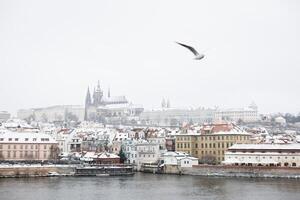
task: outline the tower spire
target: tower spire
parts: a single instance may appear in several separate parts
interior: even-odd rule
[[[98,91],[100,91],[101,90],[100,85],[100,81],[98,79],[97,90]]]
[[[91,97],[89,89],[89,88],[88,86],[85,102],[85,109],[84,120],[87,121],[88,119],[88,107],[91,106],[92,102],[91,101]]]
[[[85,105],[91,105],[91,97],[89,89],[89,87],[88,87],[85,101]]]
[[[108,98],[110,98],[110,86],[108,89]]]

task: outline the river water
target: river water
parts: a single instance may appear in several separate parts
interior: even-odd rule
[[[4,178],[0,179],[0,200],[34,200],[38,199],[45,200],[77,200],[81,199],[92,200],[135,200],[161,200],[159,199],[182,200],[187,199],[191,200],[195,199],[199,200],[203,199],[238,200],[244,199],[259,200],[275,200],[279,199],[286,200],[300,200],[300,180],[290,179],[278,179],[230,178],[223,178],[195,176],[161,175],[146,174],[138,173],[131,177],[55,177],[33,178]]]

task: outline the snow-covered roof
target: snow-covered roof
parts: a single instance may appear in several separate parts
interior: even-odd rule
[[[3,133],[0,133],[0,143],[57,143],[50,135],[43,133],[25,132],[15,132],[7,131]]]
[[[3,126],[6,128],[29,128],[27,129],[33,128],[33,127],[29,125],[26,121],[19,119],[10,119],[5,123],[3,123]]]
[[[185,157],[190,155],[184,152],[175,152],[169,151],[162,154],[163,157]]]
[[[300,150],[300,144],[298,143],[294,143],[290,144],[234,144],[233,146],[229,147],[229,150]]]
[[[110,97],[103,97],[102,101],[103,100],[105,103],[113,103],[124,102],[128,102],[125,96],[112,96]]]
[[[231,108],[223,109],[219,109],[216,111],[217,113],[224,112],[237,112],[252,111],[257,111],[252,108],[248,107],[245,108]]]
[[[104,153],[98,154],[98,158],[120,158],[118,155],[106,152],[102,152]]]

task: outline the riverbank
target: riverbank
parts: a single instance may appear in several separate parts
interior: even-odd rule
[[[101,165],[93,166],[71,165],[2,165],[0,168],[0,178],[11,178],[34,177],[41,177],[64,176],[125,176],[134,174],[133,167],[126,165]]]
[[[0,178],[9,178],[30,177],[43,177],[59,175],[60,176],[74,176],[75,172],[75,166],[65,165],[61,165],[57,166],[53,165],[13,165],[11,166],[0,166]]]
[[[300,179],[300,168],[292,167],[267,167],[261,166],[257,167],[243,166],[235,166],[213,165],[197,165],[190,168],[181,168],[181,174],[185,175],[202,176],[209,176],[232,177],[237,177],[260,178],[287,178]]]
[[[91,166],[69,165],[8,165],[6,166],[0,166],[0,178],[11,178],[34,177],[41,177],[64,176],[123,176],[134,175],[133,169],[126,165],[122,166],[111,166],[107,165],[99,166]],[[227,177],[236,177],[259,178],[285,178],[300,179],[300,168],[290,167],[265,167],[235,166],[213,165],[195,165],[189,168],[185,168],[171,167],[165,166],[164,171],[158,171],[153,169],[149,170],[142,171],[142,173],[165,174],[173,174],[181,175],[202,176]]]

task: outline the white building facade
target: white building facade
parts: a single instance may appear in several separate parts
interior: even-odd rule
[[[300,143],[294,143],[292,144],[236,144],[229,148],[225,155],[225,159],[223,164],[227,165],[250,166],[262,166],[295,167],[300,167]]]

